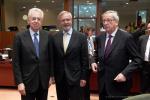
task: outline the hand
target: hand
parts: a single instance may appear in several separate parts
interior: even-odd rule
[[[86,80],[80,80],[80,87],[84,87],[86,84]]]
[[[96,72],[98,71],[98,67],[96,63],[92,63],[91,65],[93,72],[97,73]]]
[[[20,83],[18,86],[18,91],[19,91],[21,95],[26,95],[25,86],[23,83]]]
[[[54,80],[54,77],[50,77],[49,82],[49,87],[53,84]]]
[[[126,77],[121,73],[119,73],[115,78],[114,80],[118,82],[125,82],[126,81]]]

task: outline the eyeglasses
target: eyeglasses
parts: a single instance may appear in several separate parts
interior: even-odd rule
[[[103,23],[107,22],[111,23],[110,22],[115,21],[112,19],[106,19],[102,20]]]

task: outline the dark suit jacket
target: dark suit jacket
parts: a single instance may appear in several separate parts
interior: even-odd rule
[[[139,46],[141,55],[144,60],[145,55],[146,47],[149,36],[150,35],[141,35],[143,36],[139,37]]]
[[[147,35],[144,35],[139,38],[139,45],[140,53],[143,59],[143,63],[141,67],[141,71],[140,69],[141,73],[141,91],[144,93],[149,93],[150,91],[150,85],[149,87],[150,81],[149,83],[150,76],[149,78],[150,74],[150,63],[146,63],[144,60],[146,48],[149,37],[148,33]]]
[[[46,89],[48,89],[48,85],[50,76],[51,73],[51,75],[53,74],[51,69],[53,64],[52,53],[52,42],[51,36],[49,36],[47,32],[42,30],[39,31],[39,36],[40,40],[39,45],[40,50],[39,59],[36,55],[35,49],[34,46],[29,30],[28,30],[21,33],[17,33],[14,39],[13,50],[13,64],[14,74],[16,82],[17,85],[21,83],[24,83],[25,85],[26,91],[33,92],[37,90],[39,85],[39,81],[41,83],[43,88]]]
[[[128,92],[131,86],[131,72],[136,69],[139,65],[141,61],[141,58],[138,52],[137,51],[137,47],[135,43],[131,34],[127,33],[126,32],[119,29],[118,29],[112,43],[111,48],[111,49],[107,58],[108,59],[104,59],[104,52],[106,35],[105,33],[100,35],[96,39],[98,53],[99,69],[100,70],[99,75],[99,77],[100,93],[104,87],[104,83],[109,96],[120,96],[127,95]],[[127,81],[125,82],[118,83],[113,79],[120,73],[122,73],[127,79]],[[129,59],[132,59],[132,62],[130,63],[129,64]]]
[[[54,35],[53,48],[54,46],[54,71],[55,79],[56,83],[60,83],[65,75],[65,77],[69,85],[74,85],[78,84],[79,86],[79,82],[81,79],[86,80],[86,76],[88,68],[88,55],[87,40],[85,35],[74,30],[73,31],[66,53],[64,53],[63,44],[63,34],[62,32],[58,32],[58,33]]]

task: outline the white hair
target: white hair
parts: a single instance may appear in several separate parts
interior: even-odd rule
[[[103,17],[108,14],[110,14],[115,21],[119,22],[119,18],[118,13],[117,11],[109,10],[105,12],[102,14],[102,18]]]
[[[42,10],[38,8],[31,8],[30,10],[29,8],[28,17],[31,17],[33,12],[39,12],[41,14],[41,18],[45,17],[44,16],[44,14]]]

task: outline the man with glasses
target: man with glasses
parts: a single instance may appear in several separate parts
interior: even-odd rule
[[[132,36],[128,33],[123,30],[119,29],[118,25],[119,23],[119,17],[117,12],[115,11],[109,10],[102,14],[102,18],[104,29],[107,31],[103,34],[100,34],[100,35],[96,37],[97,48],[98,54],[98,59],[99,65],[98,65],[93,61],[92,65],[92,69],[94,72],[98,72],[99,92],[99,94],[100,100],[122,100],[122,98],[124,98],[129,95],[130,94],[128,94],[131,87],[131,74],[134,70],[138,68],[138,67],[141,62],[141,58],[137,50],[137,47],[134,41]],[[129,63],[129,59],[132,59],[132,62]]]

